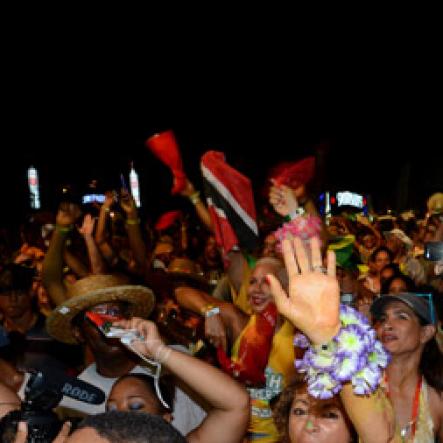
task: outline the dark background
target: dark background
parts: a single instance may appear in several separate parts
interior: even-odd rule
[[[43,208],[53,208],[56,194],[62,184],[73,184],[80,192],[94,178],[104,188],[117,187],[120,172],[127,173],[132,160],[140,176],[142,199],[146,210],[154,216],[179,204],[178,199],[168,197],[172,179],[168,170],[145,149],[144,140],[156,131],[172,128],[177,136],[189,176],[199,188],[199,158],[208,148],[225,151],[228,162],[251,178],[257,193],[263,184],[269,167],[281,160],[294,160],[314,153],[318,146],[323,146],[324,164],[319,178],[321,189],[357,191],[369,194],[376,210],[417,208],[424,211],[426,198],[432,193],[443,189],[443,158],[441,144],[441,112],[434,84],[427,75],[416,77],[402,69],[376,68],[366,60],[349,68],[333,52],[327,56],[314,52],[318,59],[308,66],[297,52],[283,52],[274,47],[227,46],[234,52],[211,46],[198,53],[190,52],[190,46],[175,44],[173,51],[133,50],[127,46],[106,45],[104,41],[57,43],[57,35],[47,36],[50,47],[27,40],[24,51],[15,51],[13,57],[18,63],[8,63],[2,91],[2,107],[0,180],[2,201],[2,224],[16,223],[24,217],[28,205],[26,171],[31,163],[38,168]]]

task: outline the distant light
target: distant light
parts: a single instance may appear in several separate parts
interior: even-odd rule
[[[102,203],[104,202],[106,197],[105,196],[104,194],[85,194],[82,200],[83,204],[93,203],[97,202],[98,203]]]
[[[32,165],[28,170],[28,184],[30,195],[30,204],[31,208],[36,209],[40,209],[40,202],[39,187],[38,174],[36,169]]]
[[[336,203],[336,199],[333,195],[330,199],[331,204],[335,204]]]
[[[360,194],[354,193],[347,191],[343,191],[345,192],[338,192],[337,194],[338,206],[351,206],[357,208],[363,208],[364,205],[363,200],[363,196]]]
[[[69,190],[65,187],[63,188],[62,189],[62,193],[67,193],[68,191]]]
[[[130,175],[129,173],[131,192],[137,207],[141,206],[140,198],[139,181],[138,176],[133,167],[133,165],[131,165]]]

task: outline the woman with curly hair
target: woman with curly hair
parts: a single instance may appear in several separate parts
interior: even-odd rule
[[[353,443],[358,441],[357,433],[350,420],[338,395],[326,400],[317,399],[308,395],[307,386],[302,377],[298,376],[283,392],[273,408],[274,421],[281,436],[280,443],[304,442],[315,436],[315,442]]]

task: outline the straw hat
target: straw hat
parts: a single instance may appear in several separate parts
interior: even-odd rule
[[[135,285],[129,285],[126,279],[122,276],[108,275],[92,275],[79,280],[68,289],[68,300],[56,307],[47,319],[46,324],[47,332],[56,339],[62,342],[70,344],[74,344],[78,343],[72,332],[72,321],[77,314],[99,304],[114,302],[124,302],[129,303],[131,316],[147,318],[153,309],[155,302],[155,297],[153,292],[147,287]]]
[[[187,283],[188,286],[197,287],[203,290],[209,290],[209,283],[204,277],[198,266],[195,262],[188,258],[174,258],[169,264],[167,272],[167,276],[174,282],[182,282]]]
[[[385,234],[386,238],[390,236],[394,236],[400,240],[406,247],[407,249],[411,249],[413,246],[413,242],[401,229],[395,228]]]

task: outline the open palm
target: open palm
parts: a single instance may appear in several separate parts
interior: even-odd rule
[[[310,259],[303,243],[299,238],[283,240],[283,255],[289,279],[288,294],[282,287],[278,280],[273,275],[268,275],[272,291],[278,310],[299,329],[315,344],[327,343],[338,331],[340,327],[339,312],[339,286],[335,276],[335,255],[332,251],[328,251],[327,264],[327,274],[323,273],[319,239],[313,238],[310,243],[311,249]]]

